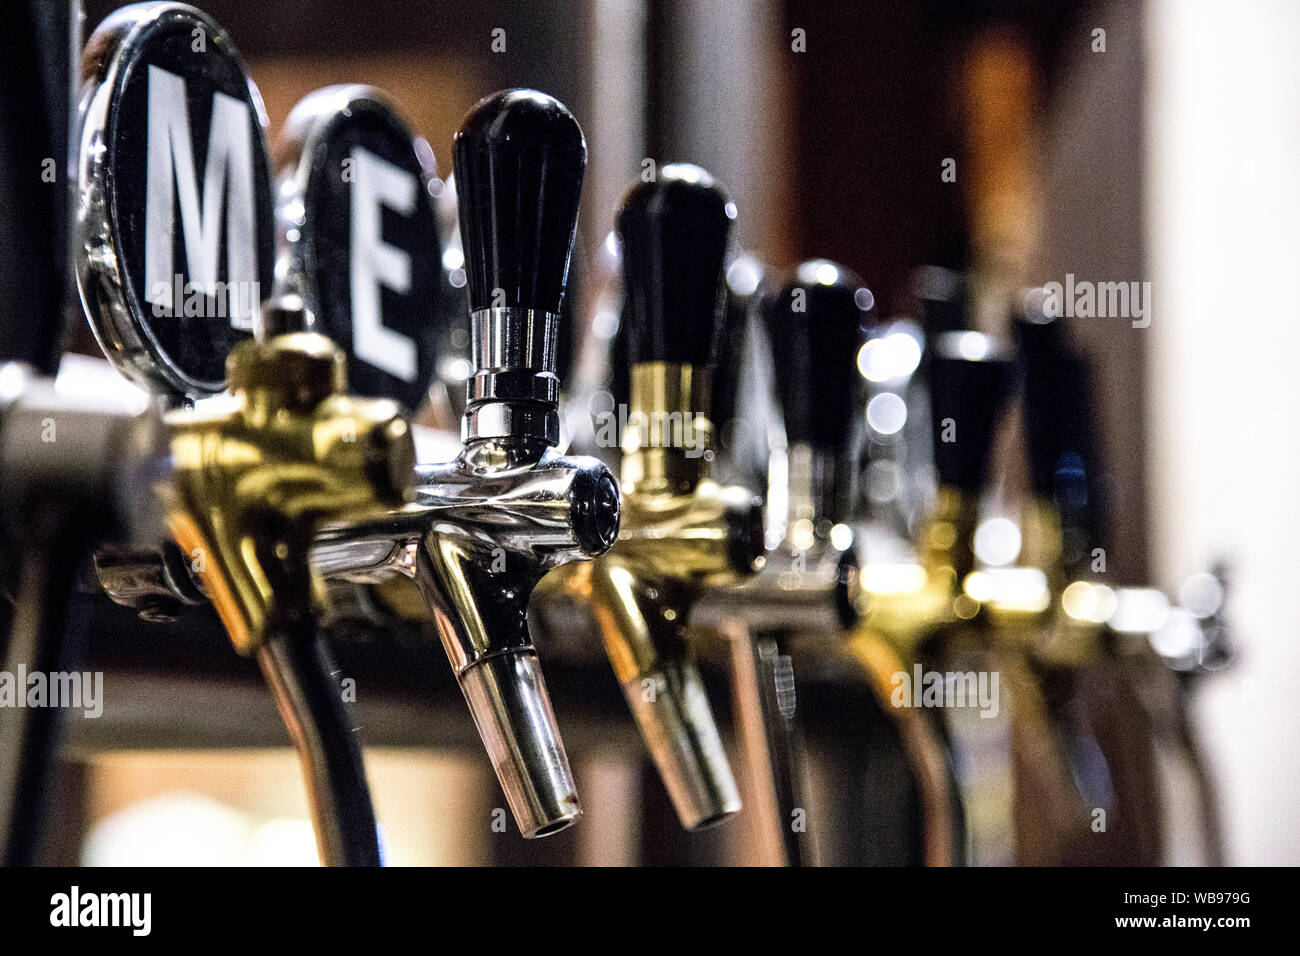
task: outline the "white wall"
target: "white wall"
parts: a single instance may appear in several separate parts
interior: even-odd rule
[[[1300,865],[1300,508],[1300,232],[1300,4],[1292,0],[1147,0],[1145,32],[1147,52],[1144,191],[1147,253],[1155,310],[1146,351],[1149,411],[1147,453],[1153,570],[1159,584],[1169,587],[1222,554],[1231,561],[1233,580],[1229,611],[1241,652],[1234,667],[1206,682],[1196,712],[1224,805],[1229,863]]]

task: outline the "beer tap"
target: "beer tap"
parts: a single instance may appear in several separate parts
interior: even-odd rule
[[[738,583],[761,567],[763,548],[760,504],[751,489],[719,486],[712,476],[714,426],[710,415],[710,381],[721,318],[723,262],[735,208],[707,171],[684,163],[664,165],[655,181],[638,184],[626,195],[616,220],[622,243],[624,304],[631,393],[622,445],[623,526],[616,547],[599,561],[575,567],[546,585],[546,598],[570,597],[583,601],[602,640],[630,708],[683,826],[693,830],[719,823],[740,809],[740,797],[699,674],[689,629],[696,604],[712,590]]]
[[[556,343],[586,157],[585,141],[574,117],[555,98],[530,90],[507,90],[482,100],[468,115],[455,139],[454,156],[469,295],[474,370],[462,425],[463,452],[454,462],[420,467],[417,499],[433,516],[416,557],[415,577],[432,608],[444,645],[523,834],[541,837],[570,825],[581,812],[525,617],[532,591],[545,573],[569,561],[601,555],[615,542],[620,512],[617,485],[606,467],[594,459],[560,456]]]
[[[763,705],[764,759],[750,761],[769,768],[785,862],[799,866],[810,853],[792,820],[812,795],[803,792],[801,737],[807,732],[807,704],[799,708],[795,673],[815,706],[824,677],[866,689],[857,699],[870,713],[857,714],[863,727],[876,728],[874,767],[898,766],[898,776],[886,771],[875,785],[899,788],[901,802],[919,799],[916,839],[895,832],[888,847],[860,848],[853,861],[951,863],[954,841],[949,776],[940,740],[917,713],[889,708],[890,680],[902,667],[884,640],[860,625],[856,467],[863,436],[863,381],[856,361],[867,337],[873,302],[865,283],[844,266],[823,259],[800,264],[784,285],[766,296],[760,330],[770,335],[773,370],[784,417],[784,436],[769,485],[768,543],[775,543],[763,571],[753,580],[720,596],[728,614],[718,625],[733,634],[734,653],[753,662]],[[831,857],[856,841],[842,835],[822,848]],[[862,792],[850,774],[837,778],[853,791]],[[814,824],[808,833],[830,832]]]
[[[915,660],[923,645],[946,626],[974,620],[981,604],[963,589],[967,578],[975,569],[974,535],[979,519],[980,494],[989,473],[996,428],[1014,386],[1015,366],[1008,348],[990,335],[969,331],[951,331],[939,334],[928,342],[926,362],[937,489],[934,501],[917,537],[917,563],[867,567],[863,579],[869,625],[891,640],[905,660]]]
[[[856,648],[876,664],[871,672],[888,679],[878,684],[880,694],[889,700],[915,754],[913,766],[923,784],[927,860],[964,863],[973,836],[968,832],[973,814],[982,814],[981,805],[972,810],[970,793],[959,786],[963,752],[953,753],[952,727],[943,712],[921,709],[917,687],[912,700],[896,701],[901,674],[910,685],[925,668],[976,638],[975,647],[982,647],[982,605],[964,587],[975,566],[973,539],[979,517],[980,495],[989,471],[996,428],[1013,388],[1015,369],[1009,350],[995,338],[958,329],[949,313],[961,313],[961,301],[942,295],[944,322],[926,344],[922,365],[927,378],[934,465],[938,483],[934,501],[917,534],[914,558],[868,556],[860,577],[864,615]]]
[[[1173,608],[1159,591],[1106,584],[1106,496],[1091,396],[1092,368],[1071,341],[1065,319],[1045,314],[1046,291],[1037,288],[1023,295],[1014,324],[1025,371],[1026,449],[1030,460],[1032,497],[1025,508],[1023,560],[1046,570],[1053,608],[1040,616],[1031,655],[1048,691],[1047,702],[1062,736],[1085,814],[1104,807],[1112,816],[1105,831],[1069,845],[1069,859],[1128,864],[1158,862],[1166,851],[1162,838],[1162,798],[1171,799],[1158,780],[1160,766],[1175,766],[1192,781],[1205,862],[1223,860],[1215,790],[1200,752],[1188,704],[1194,676],[1223,669],[1231,655],[1223,610],[1226,588],[1221,566],[1192,576],[1179,591],[1187,606]],[[1030,626],[1021,615],[1008,615],[1003,624],[1023,631]]]
[[[604,554],[618,536],[619,490],[607,467],[595,459],[560,455],[555,344],[586,156],[585,142],[575,118],[556,99],[532,90],[507,90],[484,99],[470,112],[456,138],[454,156],[467,279],[474,364],[462,426],[463,449],[453,461],[416,468],[416,503],[377,522],[329,528],[316,542],[315,560],[331,574],[377,581],[397,606],[403,577],[420,588],[424,614],[432,618],[522,835],[547,836],[572,824],[582,813],[527,622],[528,603],[538,582],[555,567]]]
[[[161,508],[168,535],[188,558],[199,589],[210,598],[237,651],[257,659],[302,761],[322,861],[331,865],[379,865],[381,852],[359,744],[319,625],[328,608],[323,580],[308,558],[321,523],[364,521],[397,508],[410,497],[415,455],[410,431],[395,402],[348,397],[344,354],[324,336],[304,330],[310,323],[298,300],[286,298],[261,307],[260,285],[272,274],[274,216],[261,101],[228,37],[213,20],[188,5],[165,2],[130,5],[111,15],[93,34],[84,54],[79,190],[77,280],[92,328],[108,356],[127,377],[159,394],[163,420],[142,437],[154,466],[147,487]],[[192,127],[208,126],[206,163],[196,158]],[[198,205],[198,169],[204,169],[203,208]],[[206,403],[229,384],[230,395]]]
[[[1114,802],[1108,765],[1077,693],[1082,668],[1099,645],[1099,627],[1061,610],[1080,603],[1079,588],[1093,588],[1087,581],[1074,586],[1070,600],[1061,600],[1093,538],[1084,489],[1083,442],[1082,369],[1059,348],[1058,330],[1040,327],[1020,329],[1021,344],[1030,343],[1028,362],[1020,367],[1001,340],[965,329],[959,284],[930,282],[923,300],[926,323],[932,329],[927,366],[935,462],[940,482],[935,507],[918,540],[924,575],[896,592],[867,586],[872,624],[891,637],[904,656],[925,665],[999,674],[1008,712],[989,730],[963,710],[943,711],[945,730],[954,743],[975,861],[1064,862],[1098,841],[1089,831],[1086,808],[1110,808]],[[1021,563],[1008,567],[1005,559],[984,562],[975,545],[994,523],[980,525],[981,497],[989,479],[991,451],[1000,411],[1014,389],[1020,372],[1025,370],[1026,419],[1034,500],[1027,511]],[[1130,824],[1135,803],[1128,801],[1120,827]],[[1074,559],[1062,558],[1062,542],[1068,540]],[[1066,534],[1061,515],[1069,515]]]
[[[718,628],[732,636],[732,650],[741,671],[753,670],[763,742],[761,757],[749,763],[767,767],[767,780],[758,783],[771,791],[784,863],[800,867],[811,857],[799,816],[806,813],[802,732],[796,717],[798,708],[794,644],[800,634],[839,635],[857,619],[853,602],[857,572],[847,520],[852,499],[854,446],[860,438],[860,381],[852,362],[865,334],[870,298],[864,283],[844,267],[823,259],[800,264],[791,279],[761,302],[760,330],[770,337],[774,376],[784,421],[784,453],[769,490],[768,536],[778,542],[758,576],[718,598],[729,607]],[[737,695],[742,712],[748,698]]]
[[[374,817],[356,736],[319,624],[327,607],[321,578],[308,559],[317,528],[326,521],[362,520],[392,508],[411,495],[415,452],[409,428],[392,401],[348,397],[344,354],[325,337],[312,333],[289,333],[239,346],[230,356],[228,376],[236,406],[224,415],[178,410],[165,416],[173,467],[160,488],[172,536],[186,553],[206,555],[200,578],[238,652],[256,657],[303,762],[322,860],[330,865],[376,865],[380,863]]]
[[[1053,817],[1066,822],[1056,839],[1035,850],[1048,862],[1155,862],[1159,859],[1160,826],[1154,765],[1153,727],[1126,665],[1105,633],[1104,620],[1118,598],[1095,570],[1103,535],[1103,494],[1089,393],[1091,377],[1089,365],[1070,345],[1061,322],[1044,313],[1041,294],[1027,294],[1013,324],[1024,370],[1023,408],[1031,488],[1022,521],[1021,568],[1039,569],[1045,576],[1050,603],[1045,606],[989,602],[990,620],[1012,645],[1023,649],[1037,682],[1071,786],[1057,788],[1069,799]],[[1088,824],[1099,809],[1111,816],[1105,829],[1097,833]]]
[[[473,312],[478,373],[470,383],[464,448],[456,461],[417,469],[418,501],[366,521],[325,521],[311,546],[311,560],[337,599],[369,586],[379,600],[363,604],[436,625],[522,834],[531,837],[557,832],[580,816],[572,779],[527,628],[526,612],[532,587],[551,567],[603,552],[618,533],[618,492],[607,467],[594,460],[555,453],[554,301],[563,295],[568,244],[572,242],[585,148],[575,121],[558,102],[532,91],[509,91],[482,102],[467,122],[468,155],[487,154],[489,169],[467,177],[479,188],[473,203],[460,206],[479,236],[499,237],[509,221],[516,240],[472,248],[468,264],[504,277],[513,273],[514,305]],[[432,337],[439,310],[423,285],[442,269],[433,218],[428,158],[387,99],[371,88],[355,86],[319,90],[296,109],[281,145],[281,256],[276,278],[282,298],[261,319],[275,328],[320,328],[346,344],[368,392],[414,401],[432,373],[436,352]],[[139,560],[125,560],[99,572],[115,601],[180,600],[185,591],[166,573],[141,574]],[[512,165],[540,205],[505,183],[501,175]],[[400,213],[375,230],[381,207]],[[539,238],[554,246],[535,259]],[[344,160],[354,164],[351,177],[340,177]],[[478,283],[479,301],[495,301]]]

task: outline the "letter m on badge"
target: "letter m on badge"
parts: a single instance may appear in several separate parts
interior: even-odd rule
[[[148,142],[146,190],[145,289],[148,302],[162,304],[171,303],[174,271],[173,246],[177,193],[189,281],[206,295],[217,295],[221,227],[224,219],[226,237],[228,314],[233,328],[251,330],[255,303],[249,303],[247,292],[257,280],[252,130],[253,118],[245,102],[220,92],[214,92],[201,202],[199,194],[184,78],[153,65],[149,66]]]

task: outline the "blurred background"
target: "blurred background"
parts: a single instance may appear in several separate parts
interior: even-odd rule
[[[277,3],[207,0],[199,4],[234,37],[266,102],[273,138],[296,101],[324,84],[362,81],[386,90],[430,143],[446,176],[453,132],[477,98],[507,86],[534,86],[563,100],[584,125],[590,157],[575,267],[594,261],[618,202],[647,159],[700,163],[727,185],[739,210],[739,244],[777,267],[820,255],[851,266],[868,281],[881,317],[908,314],[915,267],[938,264],[1004,288],[1080,279],[1151,283],[1149,325],[1114,317],[1075,321],[1072,334],[1092,362],[1109,509],[1108,580],[1176,593],[1187,577],[1222,561],[1231,584],[1226,610],[1237,654],[1231,666],[1198,682],[1191,713],[1220,802],[1227,863],[1300,864],[1300,693],[1296,539],[1300,532],[1300,466],[1294,417],[1300,308],[1272,294],[1294,279],[1300,262],[1300,5],[1290,0],[1146,0],[1135,2],[900,0],[832,4],[810,0],[560,0],[526,5],[496,0],[313,0]],[[297,768],[269,703],[234,661],[227,691],[175,681],[164,691],[126,667],[110,673],[106,693],[141,709],[105,728],[81,730],[84,757],[68,763],[63,858],[88,862],[313,862],[314,850]],[[523,851],[511,824],[488,827],[501,798],[458,701],[432,713],[412,700],[361,713],[372,781],[392,863],[571,861],[617,863],[670,859],[676,824],[628,720],[611,732],[596,704],[622,710],[614,682],[569,693],[546,665],[588,813],[582,826]],[[1205,862],[1177,772],[1164,774],[1164,862]],[[736,857],[753,838],[742,819],[707,839],[714,858]],[[229,749],[221,722],[241,728],[262,721],[265,750]],[[87,32],[119,3],[87,0]]]

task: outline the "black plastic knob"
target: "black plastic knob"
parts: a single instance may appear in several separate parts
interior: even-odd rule
[[[1088,361],[1071,346],[1060,321],[1048,318],[1033,305],[1020,313],[1014,325],[1024,372],[1023,398],[1026,442],[1032,488],[1037,495],[1054,501],[1066,530],[1074,529],[1083,539],[1081,546],[1099,540],[1104,520],[1103,485],[1100,472],[1100,453],[1091,398],[1092,371]]]
[[[1058,468],[1076,458],[1082,468],[1083,445],[1091,428],[1086,394],[1089,370],[1082,358],[1070,349],[1059,323],[1054,321],[1037,321],[1032,317],[1021,317],[1014,325],[1024,369],[1023,394],[1026,440],[1033,489],[1039,494],[1050,497],[1055,494]]]
[[[788,443],[805,442],[822,451],[842,451],[849,441],[862,414],[863,381],[856,364],[858,353],[866,339],[873,299],[863,280],[847,268],[826,260],[810,260],[798,266],[794,276],[769,303],[765,311]]]
[[[722,187],[704,169],[688,164],[663,165],[654,181],[640,183],[628,192],[616,219],[616,227],[623,244],[624,320],[627,324],[630,363],[658,361],[708,366],[714,365],[724,303],[723,269],[735,207]]]
[[[966,279],[961,273],[939,266],[924,266],[915,270],[912,276],[912,291],[915,298],[916,317],[927,335],[933,337],[948,332],[968,329],[968,296]]]
[[[480,101],[466,117],[454,141],[454,163],[470,310],[499,306],[528,308],[559,314],[564,296],[586,161],[586,145],[579,124],[558,100],[533,90],[516,89],[499,92]]]
[[[575,538],[585,555],[598,556],[609,550],[617,539],[620,524],[621,504],[618,487],[609,471],[595,472],[581,469],[576,475],[569,494],[570,516]]]
[[[935,466],[941,484],[971,493],[979,493],[987,479],[993,443],[1002,413],[1015,387],[1016,364],[1001,344],[990,337],[974,332],[949,332],[932,340],[928,374],[929,379]]]
[[[80,54],[78,8],[68,2],[25,0],[5,9],[6,25],[0,36],[0,62],[6,64],[0,78],[0,251],[0,361],[22,361],[49,375],[57,369],[65,311],[70,291],[69,209],[72,201],[68,138],[74,114],[75,58]]]

